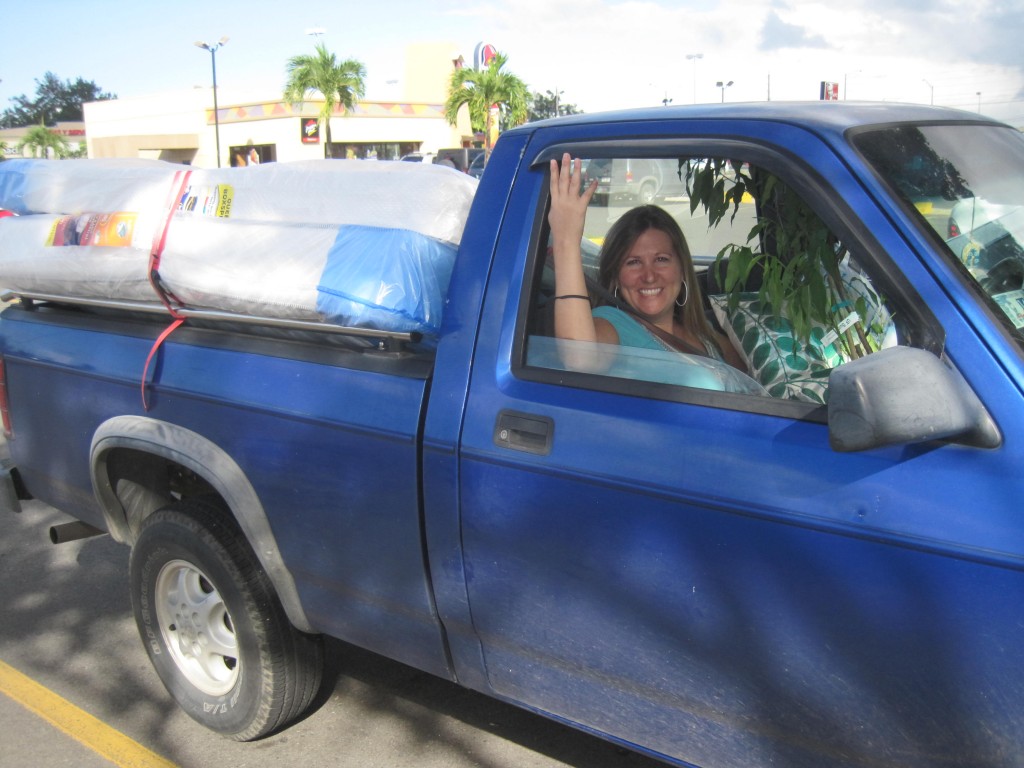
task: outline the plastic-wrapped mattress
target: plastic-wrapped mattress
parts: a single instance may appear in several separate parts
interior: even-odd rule
[[[317,161],[211,170],[143,160],[17,161],[0,162],[0,206],[20,215],[0,220],[0,287],[18,292],[83,298],[152,301],[158,299],[149,276],[155,264],[159,284],[182,306],[402,332],[436,333],[456,252],[477,182],[471,177],[440,166],[368,161]]]

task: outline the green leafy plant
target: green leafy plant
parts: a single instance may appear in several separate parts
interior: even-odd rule
[[[485,155],[489,158],[492,147],[492,134],[493,122],[492,107],[497,105],[503,127],[517,126],[527,120],[529,91],[524,81],[516,75],[503,69],[508,60],[508,55],[498,52],[485,68],[479,70],[463,67],[456,68],[451,75],[449,83],[449,93],[445,106],[445,117],[452,126],[457,125],[459,111],[463,105],[468,107],[471,125],[475,131],[483,130]]]
[[[286,64],[287,80],[284,90],[284,99],[291,103],[300,105],[308,98],[318,93],[323,100],[317,117],[324,136],[324,157],[332,157],[332,145],[330,123],[336,107],[340,107],[343,114],[351,113],[365,93],[366,67],[356,59],[338,60],[335,54],[329,51],[323,43],[318,43],[313,54],[302,54],[291,57]]]
[[[868,306],[863,296],[849,297],[841,276],[840,265],[847,253],[826,225],[798,194],[775,176],[759,170],[753,171],[744,163],[720,159],[684,162],[680,172],[684,174],[690,201],[691,215],[702,207],[713,229],[728,215],[733,220],[744,200],[757,202],[757,218],[744,243],[732,243],[721,249],[712,268],[716,270],[727,295],[729,310],[735,310],[751,275],[760,272],[762,276],[758,299],[767,309],[788,319],[797,338],[807,343],[816,324],[833,330],[848,359],[854,359],[877,349],[877,344],[867,332],[862,318],[868,318]],[[724,276],[721,271],[723,263],[727,264]]]
[[[31,157],[47,159],[52,158],[63,159],[69,155],[69,146],[66,139],[41,123],[28,129],[17,145],[17,149],[23,153],[27,148],[31,154]]]

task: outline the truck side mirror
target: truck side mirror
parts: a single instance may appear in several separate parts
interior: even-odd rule
[[[909,347],[892,347],[833,369],[829,379],[828,417],[830,444],[835,451],[849,452],[896,444],[905,444],[956,438],[956,442],[976,447],[995,448],[1001,443],[1000,431],[983,405],[959,373],[926,350]]]

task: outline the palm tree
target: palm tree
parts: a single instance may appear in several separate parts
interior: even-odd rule
[[[445,106],[446,118],[452,126],[456,124],[460,108],[464,105],[468,106],[471,124],[475,130],[483,129],[485,140],[485,153],[488,158],[491,151],[492,114],[491,109],[492,105],[498,106],[505,124],[510,127],[523,123],[527,120],[529,91],[525,83],[517,76],[501,69],[508,61],[507,54],[497,53],[485,69],[458,68],[452,74],[449,87],[450,93]]]
[[[18,143],[17,148],[22,153],[26,147],[31,151],[33,157],[49,158],[51,150],[53,155],[59,159],[67,156],[69,152],[68,143],[64,138],[48,129],[44,124],[40,124],[29,129]]]
[[[319,93],[325,100],[319,114],[319,125],[325,138],[324,155],[330,157],[331,134],[330,129],[330,119],[337,103],[346,112],[353,110],[358,100],[365,95],[366,67],[356,59],[337,60],[334,54],[329,52],[323,43],[318,43],[315,55],[296,55],[287,62],[287,79],[283,98],[294,104],[302,104],[308,95]]]

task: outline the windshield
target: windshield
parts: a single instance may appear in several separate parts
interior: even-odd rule
[[[878,173],[894,187],[943,239],[950,254],[962,264],[984,294],[996,303],[1019,333],[1024,326],[1024,135],[1010,127],[970,125],[936,125],[887,128],[859,135],[854,142]]]

